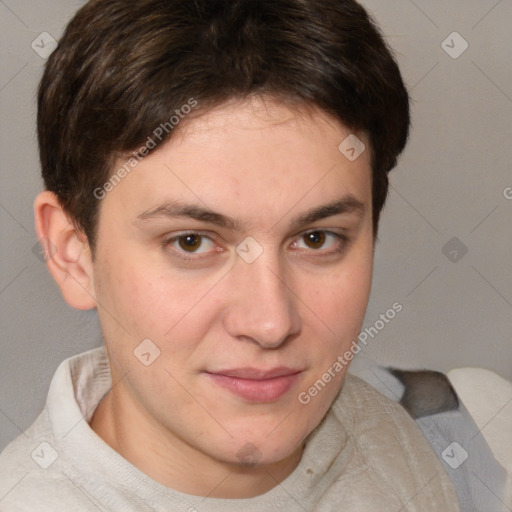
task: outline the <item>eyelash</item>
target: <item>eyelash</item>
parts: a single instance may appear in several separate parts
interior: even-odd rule
[[[297,240],[302,239],[308,235],[314,233],[322,233],[327,236],[330,235],[337,239],[337,247],[328,251],[323,251],[320,249],[303,249],[304,251],[309,252],[320,253],[314,256],[327,257],[342,253],[346,249],[350,239],[345,235],[328,230],[320,229],[312,229],[301,234],[295,239]],[[180,239],[190,235],[208,239],[213,242],[212,238],[207,233],[199,231],[186,231],[163,240],[161,245],[164,249],[176,242]],[[177,256],[187,261],[206,259],[213,254],[211,253],[190,253],[180,250],[174,250]],[[201,256],[197,254],[205,254]]]

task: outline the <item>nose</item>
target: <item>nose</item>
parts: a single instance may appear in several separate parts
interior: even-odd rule
[[[224,319],[224,325],[230,335],[241,340],[245,339],[257,344],[266,349],[276,349],[301,331],[301,318],[297,309],[298,299],[291,282],[286,282],[286,276],[280,263],[270,261],[272,258],[264,253],[257,260],[250,264],[238,258],[231,272],[229,283],[230,288],[229,292],[230,300]]]

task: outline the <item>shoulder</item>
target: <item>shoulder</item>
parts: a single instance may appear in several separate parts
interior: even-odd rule
[[[58,452],[53,448],[51,440],[51,427],[46,409],[45,408],[32,425],[23,433],[6,446],[0,455],[0,510],[7,512],[17,512],[33,510],[43,511],[47,510],[40,500],[42,494],[50,487],[55,488],[54,482],[56,475],[52,468],[59,456]]]
[[[79,382],[80,379],[98,380],[96,368],[102,361],[102,351],[96,349],[65,360],[61,363],[53,378],[45,407],[32,425],[9,444],[0,455],[0,511],[5,512],[47,512],[54,511],[57,503],[61,509],[69,505],[83,505],[87,501],[82,492],[68,476],[73,468],[79,461],[74,461],[69,453],[64,453],[60,439],[66,437],[67,423],[76,424],[76,419],[84,418],[74,393],[75,385],[80,391],[79,399],[86,404],[88,399],[86,392],[91,387],[90,394],[97,391],[97,387]],[[87,364],[90,368],[88,372],[76,372],[76,379],[72,371],[73,367]],[[86,510],[91,507],[89,503],[80,510]],[[56,437],[56,429],[61,433]]]
[[[458,510],[458,498],[450,479],[444,470],[431,446],[415,422],[400,404],[382,394],[363,380],[347,373],[341,393],[333,404],[332,411],[349,432],[361,462],[375,483],[382,488],[386,488],[405,502],[415,496],[416,508],[412,506],[411,510],[422,510],[422,506],[432,507],[439,510]]]
[[[499,458],[494,456],[482,434],[482,427],[477,425],[464,405],[475,402],[475,395],[482,395],[480,402],[486,404],[501,391],[503,383],[497,385],[486,373],[481,371],[465,376],[456,371],[449,372],[448,376],[439,372],[428,370],[405,370],[384,367],[367,358],[358,358],[349,370],[405,410],[413,419],[455,487],[463,510],[469,509],[488,512],[501,509],[499,496],[503,495],[506,475],[499,462],[503,463]],[[479,379],[488,383],[490,388],[481,393],[484,387],[476,383]],[[496,421],[496,427],[502,434],[508,429],[498,426]],[[483,431],[487,434],[489,425]],[[482,424],[487,424],[489,417]],[[505,403],[501,397],[500,404]]]
[[[384,394],[366,381],[359,377],[352,374],[347,374],[345,380],[342,390],[338,398],[333,404],[333,412],[337,415],[346,415],[348,408],[357,420],[356,425],[360,428],[364,428],[367,423],[374,424],[371,418],[377,416],[387,423],[396,424],[403,424],[404,429],[414,433],[420,432],[411,416],[409,408],[418,406],[414,387],[407,387],[408,391],[407,396],[411,397],[406,403],[398,397],[393,398]],[[430,407],[436,407],[435,404],[429,404]]]

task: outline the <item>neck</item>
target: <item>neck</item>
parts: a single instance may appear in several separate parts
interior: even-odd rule
[[[248,498],[264,494],[278,485],[292,473],[299,463],[302,453],[302,446],[284,460],[270,465],[245,466],[232,464],[214,459],[197,449],[156,423],[142,407],[134,401],[127,400],[120,394],[119,386],[107,395],[98,406],[90,423],[91,428],[112,448],[141,471],[160,484],[186,494],[216,498],[235,499]]]

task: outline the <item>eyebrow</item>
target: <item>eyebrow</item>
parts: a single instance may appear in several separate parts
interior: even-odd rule
[[[137,219],[142,221],[161,217],[172,218],[186,217],[199,221],[214,224],[220,227],[235,231],[241,232],[248,231],[248,227],[245,223],[223,214],[211,210],[194,203],[185,203],[181,201],[171,201],[162,204],[152,209],[144,211],[137,216]],[[354,214],[362,218],[366,210],[365,205],[353,195],[349,194],[331,202],[314,208],[292,219],[290,227],[294,228],[313,223],[317,221],[337,215],[344,214]]]

